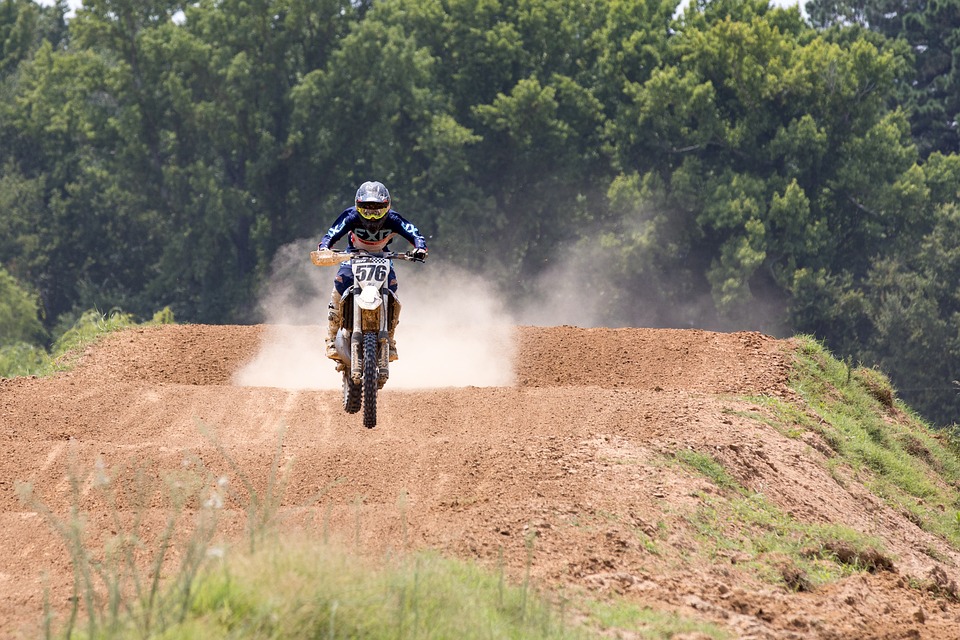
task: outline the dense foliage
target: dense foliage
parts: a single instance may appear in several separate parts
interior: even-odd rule
[[[510,289],[545,278],[593,305],[599,323],[811,333],[851,359],[882,365],[912,404],[941,424],[958,419],[960,403],[953,381],[960,377],[960,237],[958,127],[960,104],[960,0],[812,0],[806,10],[774,8],[764,0],[698,0],[679,12],[677,0],[243,0],[89,0],[68,20],[64,1],[45,7],[29,0],[0,0],[0,263],[24,291],[36,292],[47,331],[68,325],[86,308],[120,308],[143,317],[167,305],[184,321],[253,321],[253,294],[279,248],[294,241],[310,248],[364,179],[382,179],[394,193],[397,207],[430,235],[432,254],[486,273]]]

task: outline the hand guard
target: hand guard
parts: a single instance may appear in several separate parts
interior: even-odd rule
[[[315,251],[312,251],[310,255],[312,263],[316,266],[331,266],[338,265],[345,260],[340,255],[328,248],[322,248]]]

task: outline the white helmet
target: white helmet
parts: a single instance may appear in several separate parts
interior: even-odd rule
[[[381,182],[369,181],[364,183],[357,189],[355,200],[356,208],[363,221],[364,226],[368,231],[375,232],[381,228],[391,205],[391,198],[387,189]]]

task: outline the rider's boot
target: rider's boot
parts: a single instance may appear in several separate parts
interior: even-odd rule
[[[399,320],[401,305],[395,293],[394,295],[390,296],[391,302],[391,316],[389,328],[388,337],[390,351],[389,360],[394,362],[399,358],[395,338],[395,331]]]
[[[336,337],[341,324],[341,295],[335,288],[331,295],[331,299],[328,305],[328,335],[326,341],[326,356],[331,359],[340,362],[341,358],[336,348]]]

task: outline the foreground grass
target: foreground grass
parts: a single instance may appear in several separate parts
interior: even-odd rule
[[[576,639],[612,637],[667,638],[686,633],[716,640],[730,640],[730,634],[717,625],[616,600],[603,602],[587,597],[571,598],[535,589],[527,580],[520,584],[509,583],[502,573],[486,570],[473,563],[452,559],[427,551],[371,558],[334,543],[287,535],[253,552],[221,553],[220,547],[209,547],[206,568],[190,577],[189,585],[178,577],[166,578],[169,584],[152,599],[115,603],[109,615],[102,611],[63,628],[48,621],[46,636],[95,640],[136,637],[146,640],[262,640],[298,640],[304,638],[365,638],[371,640],[405,638],[510,639]],[[100,606],[95,596],[88,599],[92,607]]]
[[[192,600],[188,619],[167,631],[163,638],[271,638],[275,639],[324,638],[588,638],[587,630],[569,620],[564,608],[554,606],[527,585],[506,585],[503,576],[484,572],[476,566],[425,552],[372,562],[332,546],[302,541],[296,545],[288,541],[257,554],[236,558],[200,579]]]
[[[335,546],[302,540],[292,545],[275,545],[262,553],[225,564],[199,582],[188,621],[169,630],[163,638],[269,638],[279,640],[308,638],[455,638],[460,639],[515,638],[562,639],[611,637],[668,638],[687,632],[718,640],[731,638],[727,632],[714,625],[672,613],[643,608],[620,601],[602,602],[586,597],[569,600],[557,594],[539,592],[526,581],[518,585],[506,583],[502,572],[492,573],[469,563],[423,552],[370,561]]]

